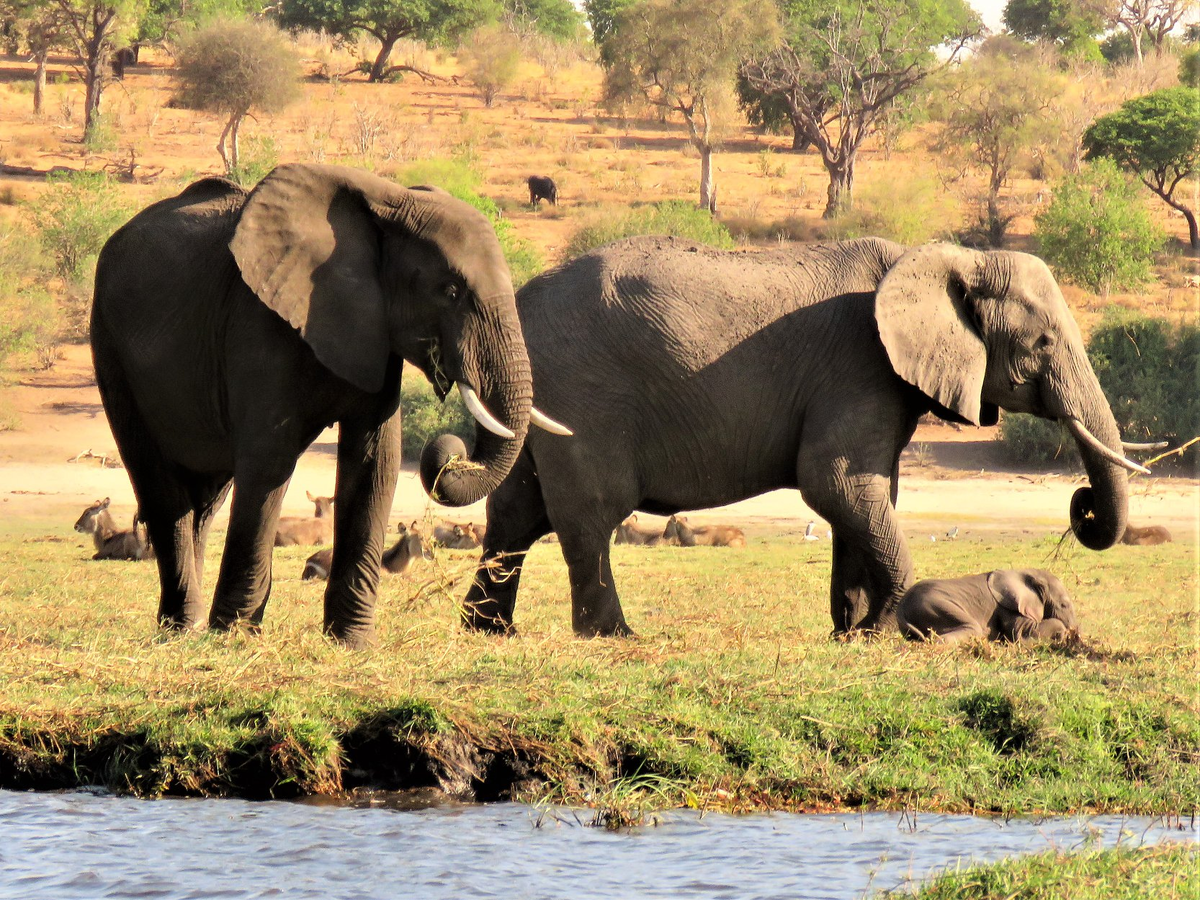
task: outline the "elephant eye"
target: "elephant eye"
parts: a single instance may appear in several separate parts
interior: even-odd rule
[[[1055,336],[1047,331],[1038,337],[1034,344],[1034,350],[1040,351],[1049,349],[1053,347],[1055,343]]]
[[[455,282],[452,281],[447,283],[443,288],[443,294],[447,299],[452,301],[458,298],[460,291],[459,285]]]

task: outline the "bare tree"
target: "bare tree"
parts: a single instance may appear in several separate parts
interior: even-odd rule
[[[1155,48],[1157,56],[1164,52],[1167,35],[1189,14],[1197,9],[1196,0],[1116,0],[1116,6],[1111,15],[1112,22],[1126,29],[1131,39],[1136,60],[1139,67],[1143,61],[1143,39],[1148,38]]]
[[[787,26],[788,40],[769,53],[746,59],[740,73],[755,90],[783,97],[794,121],[802,124],[807,138],[820,153],[829,178],[825,218],[832,218],[852,205],[856,158],[862,145],[894,100],[952,62],[981,29],[978,18],[961,0],[940,0],[931,13],[929,5],[890,0],[868,4],[862,0],[844,0],[830,4],[794,4]],[[939,61],[931,50],[940,44],[946,48]]]
[[[121,29],[133,29],[146,4],[146,0],[51,0],[63,35],[77,53],[85,87],[84,124],[85,136],[98,125],[102,93],[109,77],[109,61],[120,37]]]
[[[712,160],[721,124],[733,111],[732,92],[738,62],[744,56],[769,49],[778,35],[776,10],[771,0],[644,0],[620,11],[601,51],[605,67],[605,95],[610,104],[639,100],[684,117],[691,145],[700,153],[701,169],[699,200],[702,208],[713,209],[716,201]]]

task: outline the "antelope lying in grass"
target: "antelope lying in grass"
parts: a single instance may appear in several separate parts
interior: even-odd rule
[[[614,536],[614,544],[626,544],[644,546],[654,546],[664,542],[664,534],[654,529],[637,526],[637,515],[631,515],[616,528]]]
[[[693,528],[689,526],[686,518],[672,516],[668,521],[663,533],[663,540],[670,543],[676,543],[685,547],[702,545],[709,546],[744,547],[746,542],[743,531],[737,527],[725,525],[712,525]]]
[[[307,498],[314,503],[315,508],[314,517],[280,517],[273,546],[293,546],[322,544],[331,542],[333,531],[333,511],[334,497],[316,497],[306,491]]]
[[[110,499],[106,497],[86,508],[73,527],[76,532],[92,534],[96,550],[93,560],[110,559],[141,560],[154,558],[154,554],[144,527],[140,525],[135,514],[132,530],[120,530],[109,511]]]
[[[482,532],[473,522],[463,523],[457,523],[446,521],[435,526],[433,532],[433,539],[435,543],[448,549],[457,549],[466,550],[478,548],[482,542]]]
[[[400,536],[397,542],[382,554],[382,566],[385,571],[395,574],[404,574],[417,560],[430,558],[431,554],[426,548],[423,536],[415,520],[408,527],[399,522],[397,529]],[[328,578],[332,562],[333,548],[325,548],[311,555],[306,561],[302,576],[302,580],[324,579]]]
[[[1121,540],[1122,544],[1139,546],[1156,545],[1171,542],[1172,538],[1168,530],[1163,526],[1155,525],[1140,527],[1129,524],[1126,528]]]

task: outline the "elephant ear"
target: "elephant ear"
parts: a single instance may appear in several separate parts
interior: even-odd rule
[[[372,206],[401,189],[375,176],[333,166],[283,165],[273,170],[248,196],[230,245],[243,279],[260,300],[297,330],[323,366],[359,389],[373,393],[382,389],[390,350],[385,300],[379,279],[381,231]]]
[[[1042,598],[1029,582],[1019,572],[1008,570],[996,570],[988,575],[987,584],[998,605],[1033,621],[1042,621],[1044,614],[1044,602]]]
[[[996,423],[998,410],[981,400],[988,351],[979,330],[970,296],[971,286],[979,282],[985,261],[981,253],[946,244],[931,244],[906,252],[885,275],[876,292],[875,313],[879,334],[893,368],[902,379],[915,386],[950,414],[949,418],[976,425]]]

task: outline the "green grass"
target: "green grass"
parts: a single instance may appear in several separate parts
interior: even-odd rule
[[[1200,861],[1195,843],[1173,844],[1145,848],[1065,853],[1054,851],[944,874],[925,885],[913,895],[914,900],[1075,900],[1190,900],[1200,895]]]
[[[1085,641],[1072,647],[924,646],[893,638],[841,642],[828,637],[828,543],[753,537],[745,550],[615,547],[614,572],[637,640],[578,640],[572,637],[565,565],[555,544],[538,544],[529,555],[516,617],[521,636],[509,639],[463,633],[456,608],[475,559],[471,553],[445,553],[415,579],[391,578],[383,583],[377,648],[356,654],[331,645],[320,636],[321,587],[298,579],[307,548],[280,549],[264,635],[163,635],[155,629],[156,576],[152,564],[92,562],[82,539],[44,535],[30,523],[12,522],[0,548],[8,562],[0,587],[0,787],[44,787],[99,783],[145,795],[165,793],[282,796],[370,786],[437,786],[485,799],[510,796],[594,805],[618,815],[678,805],[731,809],[872,807],[1010,813],[1116,812],[1184,815],[1200,806],[1200,717],[1196,688],[1196,556],[1189,544],[1065,553],[1053,561],[1054,541],[961,541],[915,546],[918,572],[924,577],[1018,565],[1049,565],[1075,594]],[[209,579],[215,577],[221,535],[210,544]]]

